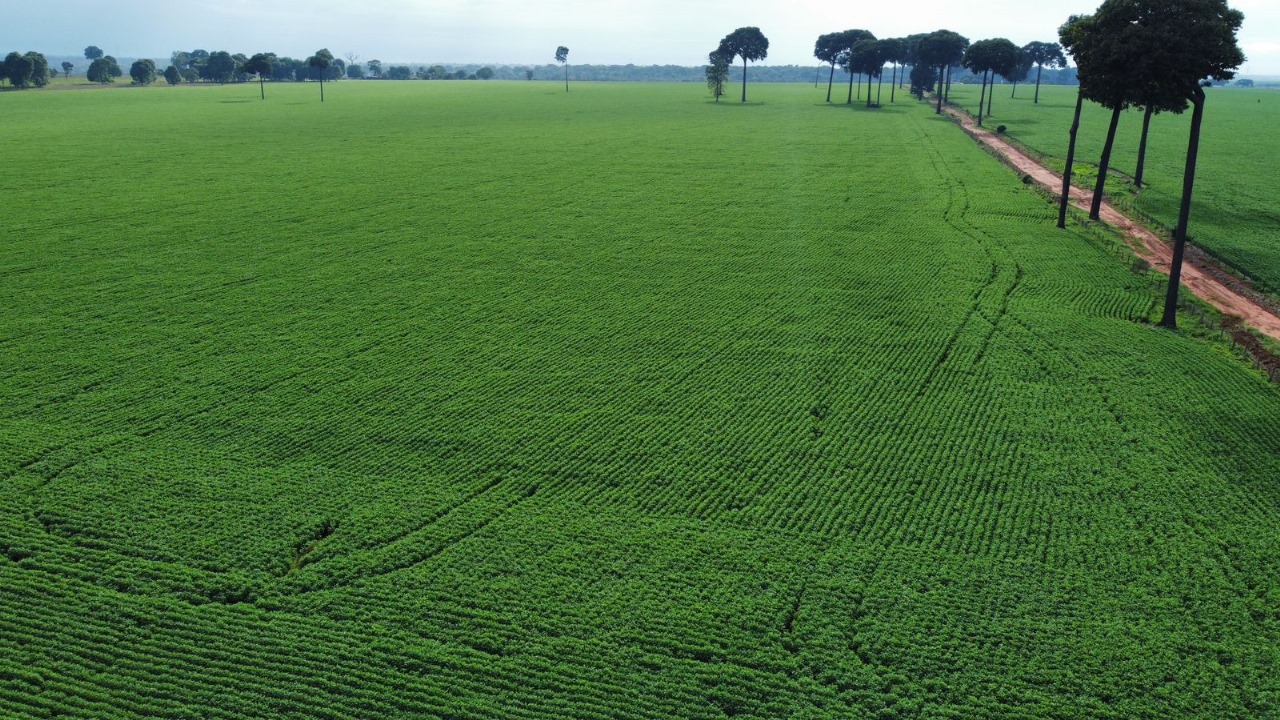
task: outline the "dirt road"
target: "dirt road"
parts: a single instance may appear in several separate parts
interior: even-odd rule
[[[1182,287],[1189,290],[1227,315],[1239,317],[1243,322],[1274,339],[1280,340],[1280,316],[1265,306],[1264,302],[1250,297],[1251,289],[1221,270],[1184,261],[1181,276]],[[967,133],[997,153],[1019,171],[1056,194],[1061,192],[1062,178],[1019,149],[992,132],[977,126],[973,118],[958,109],[949,107],[945,110],[959,120]],[[1121,230],[1134,241],[1135,251],[1156,269],[1167,274],[1171,263],[1172,247],[1157,234],[1121,213],[1108,203],[1103,202],[1099,217],[1108,224]],[[1072,186],[1071,203],[1081,209],[1087,209],[1092,196],[1091,191]]]

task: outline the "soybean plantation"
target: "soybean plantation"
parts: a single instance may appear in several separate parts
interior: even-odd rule
[[[1280,117],[1280,95],[1272,91],[1231,88],[1207,89],[1206,113],[1189,230],[1192,240],[1238,274],[1274,296],[1280,295],[1280,245],[1277,241],[1280,213],[1276,200],[1275,163],[1280,154],[1280,136],[1273,130]],[[1119,205],[1169,230],[1177,223],[1191,111],[1179,115],[1159,114],[1152,117],[1143,189],[1133,186],[1143,115],[1141,108],[1124,112],[1114,147],[1107,190]],[[1007,84],[995,87],[994,114],[986,124],[990,128],[1005,124],[1008,136],[1036,151],[1060,171],[1064,164],[1075,101],[1075,87],[1042,86],[1039,105],[1032,102],[1034,87],[1019,86],[1016,100]],[[1084,104],[1077,155],[1078,185],[1092,188],[1111,113],[1092,103]],[[979,87],[952,85],[952,101],[976,112]]]
[[[1063,718],[1280,718],[1280,391],[1224,344],[1152,327],[1161,278],[1134,272],[1093,229],[1056,230],[1054,207],[927,106],[906,99],[878,111],[825,105],[810,86],[757,86],[749,104],[711,103],[701,86],[577,84],[571,94],[541,84],[495,83],[335,83],[322,106],[312,84],[268,87],[190,87],[5,94],[0,267],[0,717],[114,718]]]

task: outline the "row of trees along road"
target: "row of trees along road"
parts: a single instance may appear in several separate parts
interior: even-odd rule
[[[1076,110],[1071,129],[1063,196],[1060,201],[1059,227],[1065,227],[1065,209],[1082,102],[1086,98],[1112,110],[1090,209],[1090,218],[1098,220],[1114,139],[1122,111],[1133,105],[1144,109],[1143,133],[1140,141],[1139,168],[1145,161],[1146,133],[1152,114],[1163,112],[1181,113],[1190,105],[1192,113],[1179,214],[1173,236],[1173,255],[1161,324],[1173,330],[1176,326],[1176,310],[1205,101],[1203,83],[1230,80],[1245,59],[1235,37],[1243,21],[1243,13],[1229,8],[1224,0],[1106,0],[1093,15],[1073,16],[1060,28],[1060,40],[1077,62],[1080,84]]]

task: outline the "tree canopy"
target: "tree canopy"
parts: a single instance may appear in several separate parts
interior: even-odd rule
[[[766,59],[770,43],[757,26],[740,27],[722,38],[716,52],[732,62],[734,58],[741,58],[743,62],[743,73],[742,102],[746,103],[747,61],[756,62]]]
[[[103,57],[105,53],[102,49],[91,44],[84,49],[84,57],[88,60],[92,61]]]
[[[155,81],[157,77],[157,71],[154,61],[147,59],[140,59],[133,62],[130,69],[130,75],[134,84],[143,85],[148,85]]]
[[[708,64],[705,69],[706,82],[717,103],[724,92],[724,85],[728,81],[730,60],[716,51],[712,51],[708,57]]]
[[[565,87],[567,93],[569,89],[569,80],[567,60],[570,50],[565,46],[558,46],[555,52],[555,60],[563,65],[564,65],[565,75]]]
[[[919,39],[916,45],[916,57],[919,62],[937,68],[937,79],[940,84],[946,69],[961,62],[969,43],[968,39],[952,31],[943,29],[930,33]],[[937,113],[941,114],[942,93],[938,92]]]
[[[31,86],[34,64],[31,58],[14,51],[7,55],[2,65],[3,77],[15,88],[25,88]]]
[[[86,78],[91,82],[95,82],[105,84],[114,82],[114,79],[123,75],[123,72],[119,66],[118,62],[111,56],[104,56],[93,60],[86,72]]]

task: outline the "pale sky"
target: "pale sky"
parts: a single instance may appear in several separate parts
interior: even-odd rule
[[[0,33],[0,52],[34,50],[48,54],[76,55],[91,43],[118,57],[168,57],[172,50],[206,49],[305,57],[325,46],[339,58],[354,52],[363,60],[512,64],[552,63],[556,45],[570,47],[570,64],[702,65],[721,37],[739,26],[757,25],[771,42],[767,64],[816,65],[811,49],[818,34],[852,28],[866,28],[883,38],[947,28],[974,40],[1004,36],[1020,45],[1033,40],[1056,41],[1056,29],[1069,15],[1094,11],[1102,0],[905,0],[873,3],[825,0],[493,0],[180,0],[169,2],[142,0],[55,0],[47,3],[6,1]],[[1240,74],[1280,75],[1280,0],[1228,0],[1246,16],[1239,38],[1248,59]]]

